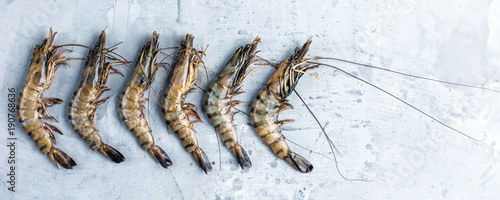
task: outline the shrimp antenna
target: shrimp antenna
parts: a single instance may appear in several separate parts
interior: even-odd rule
[[[130,65],[131,61],[129,61],[122,56],[117,53],[112,51],[109,51],[105,53],[108,53],[113,54],[119,57],[120,59],[121,57],[121,60],[117,58],[114,56],[108,54],[106,55],[113,59],[115,59],[119,61],[120,61],[120,63],[125,65],[132,69],[132,66]]]
[[[232,107],[239,112],[243,113],[244,114],[249,117],[251,117],[250,114],[247,113],[235,107]],[[253,127],[253,125],[249,124],[250,125]]]
[[[370,180],[358,178],[354,179],[345,177],[340,171],[339,169],[338,162],[336,158],[335,154],[333,154],[334,158],[333,159],[321,153],[313,151],[307,148],[302,146],[287,138],[285,138],[287,141],[303,149],[307,150],[311,152],[322,156],[326,158],[335,162],[336,168],[337,171],[342,178],[349,181],[358,181],[369,182],[373,182],[378,176],[378,174],[376,178]]]
[[[450,126],[430,115],[398,97],[383,89],[361,78],[355,76],[339,68],[332,65],[321,63],[316,62],[308,61],[308,63],[327,66],[335,69],[340,71],[345,74],[365,83],[385,93],[403,103],[412,108],[431,119],[448,128],[464,136],[477,142],[482,142],[486,140],[486,136],[482,139],[477,139],[464,133],[464,132],[458,130]]]
[[[174,55],[179,52],[177,51],[170,54],[167,54],[161,51],[160,52],[160,53],[166,56],[167,57],[165,57],[158,63],[156,64],[159,64],[163,66],[164,68],[163,64],[166,64],[169,68],[171,71],[172,69],[171,65],[167,63],[163,63],[165,59],[169,58],[173,58],[173,54]],[[176,46],[175,48],[177,48]]]
[[[74,46],[86,48],[90,50],[96,50],[95,48],[79,44],[66,44],[62,45],[56,45],[52,47],[56,48],[68,46]]]
[[[62,49],[57,49],[54,56],[52,56],[49,58],[49,62],[53,62],[56,63],[55,70],[56,71],[62,65],[64,65],[70,68],[69,62],[68,64],[67,61],[74,60],[86,60],[83,58],[66,58],[65,56],[61,56],[66,52],[72,52],[72,51],[67,49],[61,50]]]
[[[319,57],[314,57],[310,59],[315,60],[323,59],[330,60],[334,60],[347,63],[361,66],[385,71],[393,73],[411,77],[431,81],[447,84],[478,89],[486,90],[498,93],[500,93],[500,91],[494,89],[488,88],[481,86],[477,86],[458,83],[456,83],[445,81],[414,75],[401,72],[371,65],[359,63],[342,59],[335,58],[323,57],[317,56]]]
[[[215,74],[214,72],[206,67],[205,68],[205,64],[202,58],[203,58],[204,54],[205,55],[207,54],[205,53],[208,48],[209,45],[207,45],[205,49],[202,46],[202,50],[201,52],[195,51],[194,53],[197,57],[197,59],[195,63],[192,63],[195,65],[199,67],[201,67],[209,71],[213,74]],[[197,69],[202,75],[202,81],[200,82],[204,82],[205,76],[198,67]],[[207,78],[208,80],[208,73],[206,73]]]
[[[132,63],[117,53],[113,52],[117,47],[119,45],[123,43],[124,42],[120,42],[110,47],[104,49],[105,51],[105,57],[110,59],[120,61],[112,64],[123,64],[127,66],[128,68],[133,70],[132,66],[129,64]],[[52,46],[56,48],[68,46],[73,46],[86,48],[90,50],[97,50],[97,49],[87,46],[79,44],[65,44],[63,45],[62,45]],[[113,69],[116,73],[121,74],[123,77],[123,74],[119,73],[119,71],[115,69]],[[109,54],[113,54],[119,57],[119,58],[116,57]],[[84,60],[86,59],[81,59]]]
[[[247,72],[243,78],[242,78],[241,82],[244,82],[247,78],[252,72],[256,71],[269,66],[273,66],[270,64],[266,64],[268,65],[263,65],[255,68]],[[259,62],[264,61],[264,59],[261,59],[257,60],[250,64],[249,66],[255,65]],[[266,60],[266,62],[270,62],[268,61]]]
[[[334,148],[341,157],[342,155],[335,145],[334,144],[328,135],[319,121],[315,115],[311,110],[307,104],[305,102],[301,96],[294,90],[294,92],[299,98],[305,106],[310,113],[311,113],[317,124],[318,124],[326,138],[329,144],[331,151],[334,152]]]
[[[117,47],[119,45],[123,43],[123,41],[119,42],[115,44],[110,47],[106,48],[106,50],[110,51],[114,51]]]
[[[197,88],[201,90],[205,93],[207,93],[207,90],[206,90],[202,88],[198,85],[196,85]]]

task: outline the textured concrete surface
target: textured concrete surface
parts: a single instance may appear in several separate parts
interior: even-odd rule
[[[150,93],[149,117],[156,141],[172,158],[174,165],[165,171],[139,145],[120,120],[117,108],[120,94],[131,74],[131,70],[119,66],[126,78],[113,75],[108,82],[110,100],[98,110],[96,124],[104,140],[121,151],[127,160],[120,164],[113,163],[89,148],[72,130],[66,117],[68,102],[79,81],[83,62],[72,62],[72,68],[61,68],[46,96],[62,98],[66,102],[50,109],[64,135],[56,135],[58,146],[72,156],[79,165],[72,170],[57,170],[46,156],[42,155],[27,135],[18,126],[16,132],[16,193],[7,191],[7,159],[9,152],[7,145],[7,88],[20,89],[24,82],[33,47],[47,37],[49,26],[59,33],[54,44],[75,43],[93,45],[100,31],[106,27],[108,44],[124,41],[116,51],[134,62],[140,49],[154,30],[160,32],[161,47],[178,46],[186,33],[194,34],[197,48],[209,45],[204,64],[217,73],[238,46],[248,43],[256,36],[262,37],[259,55],[273,62],[281,62],[312,35],[314,39],[308,56],[330,56],[365,63],[424,77],[500,89],[500,0],[398,1],[351,1],[343,0],[306,2],[270,1],[133,1],[119,0],[102,2],[80,1],[29,1],[5,0],[0,3],[0,78],[2,82],[0,110],[2,131],[0,152],[1,196],[13,199],[136,199],[140,198],[205,199],[443,199],[499,199],[500,177],[498,159],[500,155],[499,117],[498,113],[500,94],[492,92],[432,82],[339,62],[322,61],[339,67],[392,93],[447,124],[476,138],[488,137],[484,142],[476,142],[445,127],[380,91],[326,66],[311,72],[321,79],[304,76],[296,89],[316,115],[343,156],[338,156],[339,169],[346,177],[372,179],[372,182],[346,181],[337,173],[334,162],[315,152],[332,157],[327,141],[312,117],[295,94],[288,99],[296,108],[282,113],[281,118],[292,118],[298,121],[284,126],[286,137],[309,150],[290,144],[291,148],[314,164],[314,172],[301,175],[282,160],[277,159],[249,125],[251,119],[240,113],[236,118],[241,144],[249,152],[254,168],[241,170],[226,147],[217,148],[218,138],[203,111],[201,116],[205,123],[195,125],[200,144],[214,164],[214,171],[207,176],[200,170],[174,134],[168,134],[154,92]],[[252,73],[243,87],[248,92],[236,98],[245,102],[238,107],[248,112],[250,103],[272,73],[271,67]],[[154,86],[156,92],[166,87],[169,71],[163,69]],[[201,106],[204,93],[200,91],[188,97],[188,101]],[[67,56],[85,57],[88,51],[80,48],[70,48],[75,51]]]

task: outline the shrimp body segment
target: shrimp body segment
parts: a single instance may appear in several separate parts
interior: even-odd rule
[[[186,149],[194,158],[202,170],[207,173],[212,171],[212,167],[208,158],[201,148],[198,145],[198,141],[196,137],[196,132],[193,128],[192,124],[198,122],[202,122],[197,112],[197,107],[192,104],[184,102],[187,94],[195,91],[195,88],[190,88],[198,81],[197,77],[198,67],[201,61],[201,58],[193,47],[193,36],[187,33],[186,38],[181,44],[181,47],[178,54],[177,60],[169,86],[165,93],[162,105],[162,112],[165,120],[170,129],[176,133]],[[191,122],[189,118],[193,118],[197,121]]]
[[[58,162],[63,168],[70,169],[77,165],[73,159],[64,152],[54,147],[56,140],[54,132],[62,133],[58,128],[43,121],[40,119],[52,119],[58,121],[48,114],[47,108],[57,104],[61,104],[63,100],[56,98],[44,98],[43,93],[49,89],[54,79],[56,71],[62,65],[70,66],[65,62],[72,59],[62,57],[65,50],[59,50],[57,47],[51,46],[57,32],[53,34],[51,29],[48,36],[41,45],[37,45],[34,50],[27,76],[26,81],[20,92],[17,107],[17,115],[22,128],[31,138],[34,141],[41,152],[49,157],[58,169]]]
[[[158,40],[159,36],[155,31],[153,34],[152,40],[144,46],[137,60],[134,72],[127,86],[122,94],[119,108],[122,120],[129,130],[132,131],[142,148],[150,153],[161,166],[165,168],[172,165],[172,161],[166,153],[159,146],[155,144],[151,129],[144,114],[145,104],[149,99],[143,98],[144,94],[150,87],[154,80],[158,66],[155,62],[160,52],[158,48]]]
[[[282,133],[282,124],[294,121],[290,119],[278,121],[278,114],[282,111],[294,108],[286,98],[292,93],[300,78],[304,73],[305,70],[316,67],[315,65],[303,64],[303,58],[308,50],[311,40],[310,38],[301,49],[297,48],[294,55],[287,58],[284,62],[280,64],[278,68],[264,87],[259,93],[254,102],[251,108],[251,120],[258,134],[279,158],[284,159],[298,171],[305,173],[312,171],[313,167],[305,158],[291,151]]]
[[[248,68],[255,57],[256,48],[260,38],[257,37],[252,43],[238,49],[232,56],[222,71],[212,84],[208,90],[205,102],[205,110],[212,123],[217,129],[226,147],[231,150],[240,166],[243,170],[244,167],[250,168],[252,166],[251,161],[245,150],[238,143],[238,137],[235,126],[233,124],[233,117],[235,113],[231,114],[231,109],[241,102],[237,100],[232,100],[233,97],[244,92],[241,90],[241,86],[246,77]]]
[[[119,163],[125,160],[124,156],[121,153],[111,146],[103,142],[98,130],[95,126],[94,121],[94,117],[98,107],[107,101],[109,97],[100,98],[104,92],[111,90],[105,86],[112,69],[116,73],[120,73],[112,67],[114,63],[109,63],[105,62],[109,50],[105,48],[105,39],[106,35],[104,31],[102,31],[96,44],[94,49],[91,49],[84,67],[82,79],[78,88],[75,92],[69,104],[69,110],[68,115],[70,123],[74,130],[87,144],[93,150],[99,152],[114,162]]]

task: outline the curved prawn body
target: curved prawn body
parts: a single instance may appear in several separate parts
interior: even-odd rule
[[[94,121],[94,117],[98,107],[107,101],[109,97],[104,98],[100,98],[104,92],[111,90],[105,86],[110,73],[118,73],[120,72],[112,67],[115,64],[121,64],[124,62],[110,63],[105,62],[109,50],[105,48],[105,39],[106,35],[104,31],[102,31],[96,44],[94,49],[91,49],[84,67],[82,79],[78,88],[75,92],[69,104],[69,110],[68,115],[70,123],[74,130],[87,144],[93,150],[99,152],[114,162],[119,163],[125,160],[124,156],[121,153],[111,146],[103,142],[98,130],[95,126]]]
[[[31,138],[34,141],[41,152],[49,157],[58,169],[58,162],[63,168],[70,169],[77,165],[73,159],[64,152],[54,147],[56,140],[54,132],[62,133],[58,128],[41,120],[42,118],[57,120],[48,114],[47,108],[57,104],[61,104],[63,100],[56,98],[44,98],[43,93],[49,89],[54,79],[56,71],[62,65],[70,66],[65,62],[72,58],[65,58],[61,55],[67,50],[59,50],[58,47],[51,46],[57,32],[53,34],[50,28],[49,37],[45,39],[41,45],[37,45],[34,50],[30,66],[25,83],[20,93],[17,106],[17,114],[20,124],[23,129]]]
[[[172,162],[168,156],[159,146],[155,144],[151,129],[144,115],[144,104],[149,100],[144,98],[143,99],[144,94],[150,87],[155,77],[158,66],[155,62],[160,51],[158,48],[158,41],[159,35],[154,31],[152,40],[144,46],[138,59],[132,76],[130,81],[122,94],[119,108],[122,120],[129,130],[131,130],[134,134],[142,148],[150,153],[161,166],[165,168],[172,165]]]
[[[306,70],[316,67],[316,65],[304,64],[303,59],[312,41],[309,39],[301,49],[297,48],[294,55],[290,56],[282,63],[281,63],[276,71],[271,77],[264,88],[260,91],[251,108],[251,120],[258,134],[279,158],[284,159],[298,171],[305,173],[312,171],[313,167],[305,158],[291,151],[282,133],[282,124],[289,122],[295,121],[290,119],[278,121],[279,112],[293,108],[286,98],[292,93],[300,78]]]
[[[187,94],[195,91],[195,88],[190,88],[198,81],[197,76],[198,66],[201,60],[193,46],[193,36],[187,33],[186,38],[181,44],[181,48],[179,51],[176,64],[174,68],[170,84],[164,96],[162,107],[162,112],[167,124],[178,136],[186,150],[192,155],[202,170],[207,173],[212,171],[212,166],[207,156],[199,146],[196,136],[195,137],[196,132],[193,128],[192,124],[198,122],[202,122],[197,112],[197,108],[195,105],[188,103],[184,103]],[[194,118],[197,120],[192,123],[188,118]]]
[[[241,86],[246,77],[248,67],[252,64],[260,37],[259,39],[258,36],[252,43],[238,49],[232,56],[222,71],[212,84],[208,90],[205,102],[205,110],[212,123],[217,129],[226,147],[231,150],[240,166],[243,170],[244,167],[250,168],[252,166],[251,161],[245,150],[238,143],[238,137],[236,133],[236,129],[233,123],[233,118],[236,112],[231,115],[231,109],[241,102],[237,100],[232,100],[233,97],[245,92],[241,90]]]

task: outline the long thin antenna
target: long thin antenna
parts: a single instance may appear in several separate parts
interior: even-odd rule
[[[305,102],[301,96],[300,96],[296,90],[294,90],[294,92],[299,98],[313,117],[327,139],[327,140],[332,151],[333,152],[335,148],[335,152],[336,150],[342,157],[342,155],[336,147],[326,132],[321,124],[317,118],[306,103]]]
[[[333,159],[321,153],[310,150],[309,149],[298,144],[287,138],[284,138],[289,142],[290,142],[295,145],[299,147],[309,151],[316,154],[320,155],[326,158],[335,162],[336,168],[337,171],[342,178],[349,181],[359,181],[368,182],[372,182],[377,179],[375,178],[371,180],[361,179],[362,178],[357,179],[353,179],[345,177],[340,171],[339,168],[335,153],[333,153],[334,158]]]
[[[476,86],[458,83],[456,83],[429,78],[424,77],[405,73],[379,67],[371,65],[359,63],[342,59],[335,58],[321,57],[315,57],[310,59],[315,60],[320,59],[333,60],[353,64],[365,67],[381,70],[393,73],[411,77],[431,81],[448,84],[472,88],[485,90],[492,91],[498,93],[500,93],[500,91],[495,89],[487,88],[480,86]]]
[[[244,114],[249,117],[251,117],[249,114],[235,107],[231,107],[234,109],[235,109],[240,112]],[[252,127],[253,127],[253,126],[252,125]]]
[[[352,77],[369,85],[387,94],[401,102],[412,108],[416,110],[422,114],[428,117],[442,125],[466,137],[475,141],[480,142],[484,141],[486,139],[486,135],[483,139],[477,139],[462,132],[448,125],[432,116],[421,110],[410,104],[398,97],[379,87],[365,80],[355,76],[339,68],[332,65],[321,63],[308,61],[308,63],[322,65],[330,67],[340,71],[346,74],[347,75]]]

